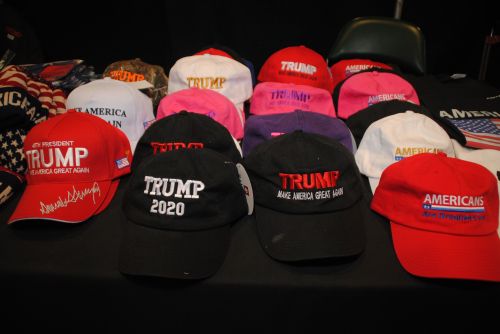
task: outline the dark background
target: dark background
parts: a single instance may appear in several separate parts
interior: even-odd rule
[[[200,332],[231,328],[233,333],[250,332],[315,332],[320,325],[329,332],[355,332],[368,326],[371,332],[432,332],[479,333],[498,327],[499,287],[496,283],[422,279],[408,275],[399,264],[392,248],[388,223],[371,211],[367,220],[367,250],[356,262],[320,267],[313,266],[293,267],[273,261],[261,248],[251,218],[232,227],[231,246],[225,264],[213,278],[199,282],[176,282],[125,277],[116,270],[123,220],[120,204],[128,181],[124,180],[109,208],[86,223],[73,226],[32,226],[12,228],[0,223],[0,294],[4,301],[0,318],[21,332],[56,328],[89,333],[98,330],[129,331],[186,332],[186,328]],[[32,2],[7,1],[33,28],[41,44],[45,61],[80,58],[102,73],[106,65],[117,60],[138,57],[149,63],[162,65],[167,73],[176,60],[212,43],[227,45],[252,62],[257,70],[271,53],[286,46],[304,44],[326,56],[342,26],[353,18],[361,16],[393,16],[395,1],[306,1],[299,4],[283,1],[251,2],[209,1],[138,1],[131,5],[126,2],[62,2],[48,1]],[[498,15],[492,1],[473,1],[448,3],[406,0],[402,18],[420,26],[427,40],[428,73],[465,73],[477,78],[484,39]],[[488,80],[500,88],[500,45],[491,53]],[[0,211],[0,222],[5,222],[17,203],[18,198]]]
[[[77,58],[86,60],[87,64],[95,66],[96,72],[102,73],[106,65],[117,60],[139,57],[147,62],[163,66],[168,75],[169,69],[178,58],[188,55],[213,42],[228,46],[253,63],[257,71],[268,56],[275,51],[286,46],[303,44],[326,56],[342,26],[353,18],[361,16],[394,16],[395,1],[307,1],[300,3],[271,0],[265,2],[239,1],[139,1],[134,3],[113,1],[101,3],[37,1],[4,1],[20,12],[33,28],[40,41],[46,61]],[[426,36],[428,72],[433,74],[446,73],[465,73],[474,78],[478,76],[484,40],[499,17],[495,1],[480,0],[446,2],[406,0],[403,7],[402,19],[418,25]],[[492,48],[486,81],[500,88],[500,44]]]

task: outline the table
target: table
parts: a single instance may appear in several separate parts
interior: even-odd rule
[[[435,280],[412,277],[400,265],[393,250],[388,222],[371,211],[366,224],[367,242],[365,252],[355,259],[296,265],[277,262],[267,256],[260,246],[253,217],[247,217],[233,226],[231,245],[223,265],[215,275],[203,281],[178,281],[167,279],[123,276],[118,270],[118,256],[124,218],[120,206],[129,177],[125,177],[121,182],[114,199],[104,212],[84,223],[72,225],[37,221],[9,226],[4,224],[20,199],[19,195],[0,210],[0,295],[4,304],[3,318],[19,330],[62,329],[74,331],[100,329],[136,331],[154,330],[195,330],[199,332],[228,329],[234,332],[257,331],[310,332],[323,324],[328,332],[356,331],[365,328],[375,331],[391,329],[403,332],[409,329],[426,331],[430,328],[455,329],[477,332],[478,326],[497,325],[496,317],[500,314],[500,283],[453,280]],[[405,325],[396,324],[395,319],[401,319]]]

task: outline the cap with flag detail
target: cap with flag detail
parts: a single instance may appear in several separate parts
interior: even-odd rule
[[[34,127],[25,138],[24,152],[28,164],[27,179],[27,186],[14,212],[8,222],[9,224],[20,220],[37,219],[74,223],[82,222],[105,209],[113,197],[118,185],[120,177],[129,173],[132,156],[130,146],[124,135],[117,129],[98,117],[70,110],[65,114],[57,116]]]
[[[67,101],[67,108],[76,110],[97,116],[123,131],[126,135],[130,142],[130,146],[134,151],[137,142],[146,129],[155,119],[152,102],[150,98],[136,89],[129,86],[127,83],[107,77],[106,78],[93,81],[84,85],[78,87],[69,94]]]
[[[397,256],[404,269],[415,276],[435,278],[485,280],[500,282],[500,239],[497,233],[499,203],[496,179],[487,169],[477,164],[439,154],[424,153],[410,157],[388,167],[383,173],[371,204],[373,210],[389,219],[394,247]]]

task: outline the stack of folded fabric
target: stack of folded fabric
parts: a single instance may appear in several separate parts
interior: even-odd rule
[[[66,96],[65,92],[60,89],[54,88],[48,84],[40,81],[32,77],[20,67],[11,65],[4,68],[0,73],[0,88],[9,87],[14,88],[18,88],[25,91],[30,95],[38,100],[42,107],[42,108],[47,109],[50,116],[54,116],[63,113],[67,110],[65,108]]]
[[[48,86],[33,80],[16,66],[8,66],[0,72],[0,196],[0,204],[4,203],[18,191],[24,182],[23,176],[26,171],[26,162],[23,150],[24,140],[29,130],[35,125],[47,120],[50,112],[55,114],[59,111],[64,111],[64,97],[55,92]]]
[[[100,78],[101,76],[95,73],[93,66],[85,64],[83,59],[73,59],[71,60],[67,60],[35,64],[22,65],[20,66],[26,73],[39,80],[50,83],[55,88],[61,89],[66,93],[81,85]]]

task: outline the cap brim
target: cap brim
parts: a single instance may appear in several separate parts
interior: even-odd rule
[[[246,120],[245,111],[245,103],[243,102],[239,103],[235,103],[236,108],[238,112],[238,115],[240,119],[242,126],[243,129],[245,125],[245,118]],[[243,139],[241,138],[235,138],[238,140]]]
[[[398,258],[404,269],[416,276],[435,278],[468,279],[494,281],[500,281],[500,239],[496,232],[481,236],[464,236],[430,232],[411,228],[391,221],[391,228],[394,247]]]
[[[39,219],[56,221],[66,223],[80,223],[92,217],[101,208],[105,202],[109,203],[114,192],[109,199],[108,194],[112,188],[116,191],[116,186],[112,186],[112,181],[107,180],[105,181],[86,182],[71,184],[48,184],[28,185],[26,188],[14,212],[8,221],[8,224],[23,220]]]
[[[154,85],[153,85],[149,82],[145,80],[140,80],[142,81],[128,82],[124,82],[126,83],[130,86],[136,89],[143,89],[154,88]]]
[[[291,214],[275,211],[259,205],[255,208],[257,227],[260,241],[267,254],[278,261],[293,261],[316,260],[330,258],[347,257],[360,254],[364,250],[365,242],[365,235],[363,223],[364,215],[362,206],[364,201],[360,200],[357,204],[350,208],[333,213],[311,214]]]
[[[133,151],[134,153],[137,146],[139,140],[130,140],[129,138],[129,142],[131,149],[132,153]]]
[[[202,279],[214,275],[223,263],[230,243],[230,225],[225,225],[218,228],[194,231],[175,231],[151,228],[137,224],[127,220],[121,246],[119,261],[119,271],[125,274],[180,279]]]
[[[380,178],[378,178],[368,177],[370,187],[372,191],[372,194],[375,194],[375,191],[379,184],[380,180]]]
[[[2,167],[0,165],[0,206],[7,202],[17,194],[21,189],[24,183],[23,178],[15,173],[10,171],[2,170]]]
[[[100,206],[93,215],[96,215],[100,213],[106,209],[114,197],[114,196],[119,185],[120,179],[116,179],[111,182],[110,187],[106,196],[104,200]]]

